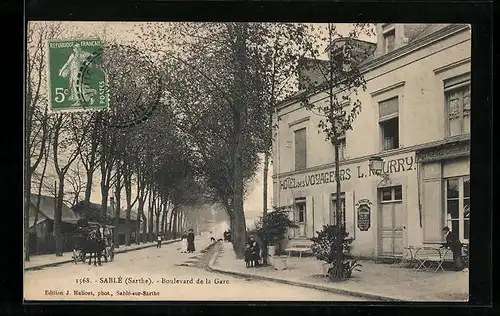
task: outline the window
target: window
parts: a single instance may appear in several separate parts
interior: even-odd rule
[[[346,139],[344,134],[343,136],[339,137],[340,144],[339,145],[339,160],[343,160],[345,159],[346,149]]]
[[[394,29],[390,31],[384,33],[384,45],[385,53],[388,53],[394,50],[395,48],[395,31]]]
[[[402,187],[400,184],[399,186],[387,187],[382,188],[378,191],[380,191],[380,200],[383,202],[397,201],[401,201],[402,199]]]
[[[304,169],[306,168],[307,156],[306,132],[306,128],[303,128],[296,131],[295,132],[295,170],[299,170]]]
[[[450,230],[458,234],[460,240],[468,242],[470,229],[470,176],[465,177],[451,178],[445,180],[446,204],[445,202],[446,218],[446,224],[450,229]]]
[[[398,96],[379,103],[379,121],[381,133],[382,143],[382,150],[384,151],[399,148],[399,107]]]
[[[448,119],[448,128],[447,135],[452,136],[470,133],[470,116],[471,112],[470,95],[470,81],[468,73],[467,75],[454,78],[445,81],[446,107],[446,112]]]
[[[331,211],[331,225],[336,225],[337,221],[336,222],[337,215],[337,211],[336,213],[337,207],[337,203],[336,205],[337,198],[336,194],[332,194],[331,205],[330,209]],[[341,193],[341,203],[340,218],[339,220],[341,224],[345,226],[346,225],[345,220],[345,193]]]

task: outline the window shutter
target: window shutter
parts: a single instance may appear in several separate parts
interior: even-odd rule
[[[430,180],[424,180],[423,183],[423,238],[424,242],[441,242],[443,238],[441,231],[443,226],[442,197],[442,185],[440,179],[434,179]]]
[[[355,229],[354,203],[353,192],[346,192],[345,195],[345,211],[346,217],[345,222],[346,220],[346,231],[350,234],[347,236],[351,237],[354,237]]]
[[[295,131],[295,168],[296,170],[305,169],[306,167],[307,154],[306,133],[306,128],[304,128],[299,130]]]
[[[306,229],[306,235],[309,239],[310,238],[314,236],[316,227],[314,227],[314,211],[313,196],[307,196],[306,199],[306,223],[305,221]]]
[[[288,217],[291,221],[295,221],[295,215],[294,217],[295,210],[294,203],[294,199],[288,199],[288,205],[287,205],[289,208]],[[295,236],[295,230],[292,228],[288,230],[288,233],[290,238],[294,238]]]
[[[398,97],[396,97],[383,101],[379,103],[379,118],[383,118],[389,116],[398,114]]]

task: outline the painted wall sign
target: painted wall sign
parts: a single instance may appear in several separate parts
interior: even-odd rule
[[[333,169],[332,171],[322,172],[314,174],[303,175],[299,175],[296,177],[288,177],[281,181],[280,182],[280,189],[283,190],[313,186],[331,183],[335,183],[335,172]],[[383,162],[383,172],[389,174],[416,170],[415,160],[413,154],[405,157],[392,159]],[[368,161],[367,161],[362,164],[346,167],[340,169],[340,181],[349,181],[354,175],[357,179],[370,177],[377,174],[372,170],[369,170]]]
[[[370,207],[372,203],[368,200],[367,199],[363,199],[358,201],[356,205],[357,209],[357,225],[361,232],[362,231],[368,231],[371,226],[371,207]]]

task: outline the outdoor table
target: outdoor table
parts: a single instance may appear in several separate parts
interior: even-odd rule
[[[415,271],[419,271],[423,268],[427,271],[432,265],[434,262],[437,266],[434,273],[441,269],[445,273],[444,269],[442,266],[447,254],[449,253],[449,249],[436,246],[424,246],[418,251],[419,255],[415,257],[418,263],[418,266]]]
[[[405,266],[408,267],[416,263],[417,263],[416,258],[416,257],[418,253],[422,248],[423,247],[418,247],[411,246],[407,247],[403,247],[406,251],[406,255],[404,255],[399,265],[401,267]],[[409,257],[408,259],[408,255],[409,253]]]

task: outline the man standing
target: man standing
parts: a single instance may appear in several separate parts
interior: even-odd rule
[[[459,271],[463,269],[462,256],[461,252],[462,248],[462,244],[459,240],[457,234],[451,231],[450,231],[449,227],[444,227],[443,230],[444,235],[445,233],[445,238],[446,242],[443,244],[443,248],[444,247],[450,248],[453,254],[453,259],[456,271]]]

